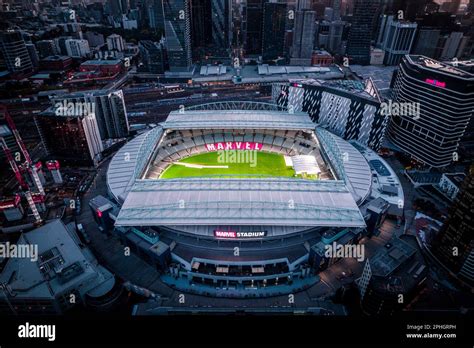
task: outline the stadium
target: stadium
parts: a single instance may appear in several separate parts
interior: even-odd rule
[[[132,251],[162,271],[162,280],[177,289],[214,296],[247,297],[268,296],[302,290],[318,281],[318,272],[334,262],[324,257],[324,246],[336,242],[340,244],[356,244],[366,233],[366,224],[361,207],[371,197],[373,169],[355,145],[316,125],[306,113],[294,112],[272,104],[252,102],[222,102],[195,106],[171,112],[165,122],[133,139],[121,148],[111,160],[107,173],[108,194],[121,208],[115,219],[115,231]]]

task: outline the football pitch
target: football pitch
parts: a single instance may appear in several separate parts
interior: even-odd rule
[[[269,177],[267,176],[280,177],[294,177],[295,173],[292,167],[287,167],[283,155],[272,153],[253,151],[247,151],[232,150],[228,151],[211,152],[199,154],[185,158],[170,165],[165,170],[160,176],[160,178],[167,179],[190,177],[223,176],[235,177],[251,175]]]

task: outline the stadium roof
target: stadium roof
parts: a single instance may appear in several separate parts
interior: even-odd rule
[[[172,111],[169,115],[167,119],[162,125],[164,129],[237,129],[241,128],[246,129],[273,129],[296,130],[309,129],[314,131],[315,125],[306,113],[301,113],[297,112],[293,113],[277,111],[261,110],[257,111],[251,110],[220,110],[211,112],[208,110],[183,110],[181,111]]]
[[[138,179],[126,198],[116,222],[116,226],[197,225],[238,225],[325,226],[365,227],[365,222],[354,199],[342,181],[318,181],[298,179],[234,179],[195,178],[191,179],[143,180]]]
[[[325,152],[329,158],[340,178],[345,180],[347,185],[355,200],[360,204],[367,198],[371,191],[372,185],[372,177],[370,167],[367,161],[361,153],[353,145],[323,128],[317,128],[316,132]]]
[[[138,167],[144,165],[148,151],[151,155],[153,148],[153,142],[160,137],[163,131],[162,131],[161,127],[156,127],[150,131],[140,135],[135,138],[122,147],[112,159],[109,165],[107,173],[107,184],[109,193],[117,202],[122,203],[127,195],[128,192],[131,188],[139,171]]]

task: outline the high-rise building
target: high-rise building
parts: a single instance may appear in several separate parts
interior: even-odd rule
[[[335,54],[340,53],[341,49],[342,38],[344,30],[345,22],[339,20],[335,20],[330,23],[329,28],[327,47],[327,48],[330,52]]]
[[[324,20],[329,21],[333,21],[334,11],[332,7],[326,7],[324,11]]]
[[[332,3],[333,12],[333,16],[332,20],[336,21],[341,19],[341,0],[333,0]]]
[[[91,105],[93,109],[92,111],[97,124],[101,139],[104,140],[116,138],[122,138],[128,136],[129,130],[129,124],[122,90],[111,91],[105,89],[91,92],[79,92],[66,95],[62,95],[54,99],[53,100],[53,104],[68,102],[79,103],[87,103]]]
[[[162,0],[152,0],[151,3],[148,8],[148,12],[149,26],[157,31],[164,33],[165,27],[164,21],[163,2]]]
[[[88,41],[84,39],[67,39],[65,42],[66,49],[67,53],[68,56],[80,58],[81,57],[85,57],[90,54],[90,50]]]
[[[284,56],[284,48],[285,32],[287,12],[287,6],[283,3],[265,3],[264,6],[263,32],[262,47],[262,57],[264,61],[276,59]]]
[[[50,56],[56,55],[59,53],[55,43],[53,40],[42,40],[36,42],[36,46],[38,50],[39,56],[40,58],[44,58]]]
[[[378,90],[371,80],[362,81],[320,80],[305,79],[283,84],[274,84],[272,91],[273,100],[278,105],[286,107],[290,110],[307,112],[313,121],[347,140],[356,140],[360,143],[377,151],[383,142],[388,121],[387,117],[382,114],[380,109],[381,103]]]
[[[16,31],[9,31],[0,33],[0,49],[7,68],[11,73],[17,74],[21,75],[31,73],[33,70],[33,65],[25,42],[20,32]]]
[[[107,37],[107,48],[110,52],[111,51],[115,50],[120,52],[124,50],[125,49],[125,45],[124,41],[121,36],[116,34],[113,34]]]
[[[186,72],[190,71],[192,65],[191,46],[190,15],[190,0],[163,0],[165,23],[166,44],[169,60],[169,64],[171,72]]]
[[[445,39],[443,48],[440,59],[443,60],[448,60],[457,57],[457,58],[461,57],[463,51],[470,37],[463,36],[465,35],[461,32],[451,32]]]
[[[216,52],[211,52],[211,47],[213,43],[213,33],[212,19],[211,2],[209,1],[192,1],[191,6],[191,37],[193,57],[196,61],[205,56]]]
[[[394,16],[384,16],[382,18],[382,24],[380,32],[379,39],[381,42],[381,48],[385,51],[384,64],[387,65],[398,65],[405,54],[409,54],[414,40],[417,27],[417,23],[413,23],[402,21],[397,21]]]
[[[407,55],[402,60],[393,86],[393,100],[399,105],[418,105],[417,114],[411,114],[406,107],[404,112],[398,111],[392,115],[388,134],[390,139],[395,146],[431,167],[443,167],[449,165],[457,156],[458,145],[472,116],[472,111],[474,107],[474,75],[444,63],[423,56]]]
[[[41,113],[35,114],[34,119],[42,142],[47,155],[55,159],[68,161],[83,165],[88,165],[97,164],[101,158],[101,154],[104,149],[98,126],[96,117],[91,113],[73,112],[62,114],[57,113],[58,109],[53,106]]]
[[[85,38],[88,42],[90,47],[97,47],[101,46],[105,43],[104,36],[100,33],[95,32],[91,31],[87,31],[84,36],[85,36]]]
[[[432,58],[436,58],[435,55],[439,40],[441,31],[439,29],[429,28],[425,28],[418,30],[414,45],[413,47],[412,54],[417,55],[421,55]]]
[[[35,45],[31,43],[27,43],[26,46],[31,61],[33,66],[36,68],[39,66],[39,57],[38,52],[36,49]]]
[[[454,202],[450,209],[447,219],[443,225],[434,242],[432,250],[439,260],[458,277],[474,285],[474,223],[473,219],[474,201],[474,167],[472,167],[470,175],[466,177]]]
[[[380,0],[355,0],[354,14],[353,15],[351,26],[348,37],[346,53],[350,60],[350,64],[357,64],[368,65],[370,62],[370,47],[374,21],[380,4]]]
[[[129,134],[129,125],[123,92],[122,90],[110,91],[105,90],[92,94],[95,101],[95,112],[100,133],[102,139],[119,138],[127,137]]]
[[[141,58],[143,65],[142,67],[139,67],[139,69],[150,73],[157,74],[163,74],[166,69],[166,59],[165,50],[162,44],[157,42],[154,42],[150,40],[140,40],[139,43],[139,47]]]
[[[212,24],[212,37],[214,49],[218,54],[222,54],[227,51],[230,47],[231,39],[231,27],[232,11],[231,0],[211,0]]]
[[[293,44],[290,65],[310,65],[311,63],[312,51],[313,53],[315,27],[316,11],[304,10],[302,11],[296,11],[295,19],[295,23],[293,35]]]
[[[268,0],[247,0],[245,12],[245,22],[246,26],[245,31],[245,51],[247,55],[261,55],[262,51],[262,37],[263,15],[263,8],[264,4]]]

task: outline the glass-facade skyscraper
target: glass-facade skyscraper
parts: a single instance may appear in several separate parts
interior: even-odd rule
[[[350,29],[347,44],[347,48],[346,53],[350,60],[350,64],[355,64],[368,65],[370,62],[370,48],[374,21],[380,4],[380,0],[357,0],[355,1],[353,18]]]

